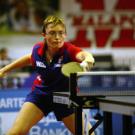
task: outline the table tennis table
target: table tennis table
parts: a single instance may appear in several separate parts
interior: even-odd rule
[[[82,118],[82,112],[83,108],[90,108],[94,109],[96,108],[104,112],[104,134],[107,135],[109,134],[110,135],[112,134],[112,128],[111,117],[111,113],[118,113],[123,115],[123,133],[124,135],[128,135],[128,134],[132,135],[132,121],[130,117],[135,115],[135,96],[114,96],[102,97],[94,98],[88,95],[79,96],[78,98],[82,100],[83,104],[79,105],[75,102],[70,99],[70,94],[66,92],[55,92],[53,97],[54,97],[53,99],[55,103],[64,104],[69,106],[76,107],[75,109],[76,117],[76,128],[77,126],[76,132],[78,133],[77,135],[82,132],[82,126],[81,128]]]
[[[82,112],[84,108],[98,109],[102,111],[103,111],[103,121],[104,135],[112,135],[112,117],[111,119],[112,113],[118,113],[122,115],[123,119],[123,135],[132,135],[132,116],[134,116],[135,114],[135,89],[133,89],[133,88],[127,91],[127,88],[126,90],[122,92],[117,90],[117,91],[110,93],[110,90],[108,94],[107,91],[94,94],[88,91],[87,93],[84,89],[84,92],[76,92],[77,82],[77,74],[75,73],[70,75],[70,91],[68,92],[54,92],[53,99],[54,102],[60,104],[64,104],[74,108],[75,110],[75,131],[76,135],[80,135],[81,132],[82,134]],[[130,74],[132,72],[128,71],[130,72],[125,72]],[[135,82],[135,79],[132,80]]]

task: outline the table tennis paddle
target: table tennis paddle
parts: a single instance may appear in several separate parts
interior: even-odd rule
[[[81,63],[75,62],[71,62],[64,64],[61,69],[61,71],[65,76],[69,77],[71,73],[83,72],[81,71],[83,71],[83,67],[79,64]]]

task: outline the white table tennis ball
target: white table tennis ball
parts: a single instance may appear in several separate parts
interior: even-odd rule
[[[81,63],[80,62],[80,66],[85,68],[86,67],[88,66],[88,63],[84,61]]]

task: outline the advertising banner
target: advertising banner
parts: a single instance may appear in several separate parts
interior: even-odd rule
[[[17,114],[21,107],[29,90],[25,89],[13,89],[5,90],[5,89],[0,91],[0,135],[5,135],[8,130],[12,125],[15,119]],[[71,135],[70,131],[64,126],[63,122],[57,121],[55,116],[53,112],[52,112],[45,118],[44,118],[40,121],[34,126],[33,126],[29,132],[29,135]],[[92,117],[95,115],[95,111],[90,111],[89,109],[85,109],[87,110],[84,110],[85,114],[85,129],[87,132],[87,126],[88,122],[92,122],[90,123],[93,124],[95,123],[95,119]],[[102,124],[95,132],[96,135],[101,135],[102,129]]]

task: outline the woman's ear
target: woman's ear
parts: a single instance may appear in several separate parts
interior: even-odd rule
[[[65,32],[64,37],[67,38],[67,33],[66,34]]]

